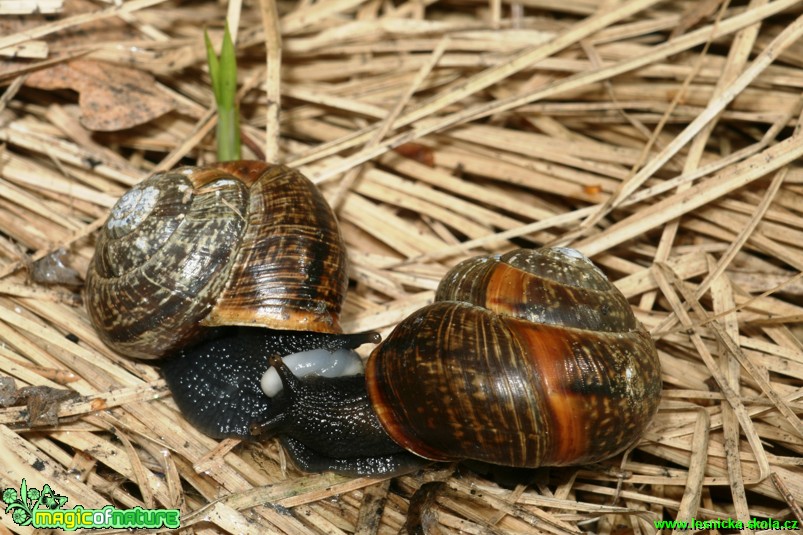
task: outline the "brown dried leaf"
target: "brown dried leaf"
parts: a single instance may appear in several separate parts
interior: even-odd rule
[[[83,283],[77,271],[64,263],[68,253],[66,249],[62,247],[50,254],[30,264],[28,268],[29,274],[32,281],[42,284],[61,284],[69,286],[77,286]]]
[[[80,121],[87,129],[99,131],[111,131],[125,129],[147,122],[172,110],[175,104],[170,97],[159,90],[152,76],[144,72],[99,61],[85,60],[75,60],[33,73],[26,81],[27,85],[47,90],[58,89],[72,89],[80,94],[79,101],[81,113]]]

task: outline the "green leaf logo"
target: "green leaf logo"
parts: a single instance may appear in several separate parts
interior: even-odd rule
[[[9,488],[4,489],[2,493],[2,499],[6,506],[5,513],[10,513],[14,522],[21,526],[25,526],[30,525],[33,519],[33,512],[41,506],[51,510],[60,509],[67,501],[67,497],[55,493],[48,484],[45,484],[42,490],[34,488],[28,488],[26,479],[22,479],[19,491],[17,489]]]
[[[30,496],[36,495],[34,502],[38,507],[38,491],[29,494],[26,480],[22,479],[21,485],[19,491],[12,488],[6,488],[3,492],[3,500],[7,505],[5,513],[11,513],[13,521],[22,527],[30,524],[33,518]]]

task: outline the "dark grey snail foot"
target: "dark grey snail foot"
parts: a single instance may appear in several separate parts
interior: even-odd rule
[[[260,388],[260,378],[270,366],[268,358],[272,355],[284,355],[319,348],[335,349],[355,347],[365,342],[368,335],[335,335],[309,332],[277,331],[261,328],[230,328],[219,330],[216,337],[180,351],[163,362],[161,369],[175,402],[186,419],[203,433],[214,438],[236,438],[255,439],[249,428],[254,424],[268,419],[273,403]]]
[[[402,452],[391,454],[368,457],[340,458],[325,457],[304,446],[301,442],[283,435],[280,439],[285,450],[290,456],[298,469],[305,472],[317,473],[325,471],[330,471],[352,477],[363,477],[396,476],[414,472],[432,462],[407,452]]]
[[[260,389],[260,379],[269,366],[267,359],[256,358],[249,352],[234,350],[234,340],[229,336],[181,351],[164,362],[161,369],[175,401],[184,416],[196,429],[213,438],[251,438],[248,427],[254,422],[265,418],[271,406],[271,401]]]

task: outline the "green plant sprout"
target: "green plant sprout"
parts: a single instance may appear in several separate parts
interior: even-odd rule
[[[220,54],[216,54],[208,35],[206,31],[204,32],[209,70],[218,111],[217,132],[217,153],[218,161],[226,161],[237,160],[241,158],[241,149],[239,119],[239,112],[236,100],[237,76],[237,70],[235,48],[229,31],[228,24],[226,24]]]

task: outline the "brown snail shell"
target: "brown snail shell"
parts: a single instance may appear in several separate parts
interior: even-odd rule
[[[119,200],[98,237],[95,256],[86,277],[86,300],[90,318],[104,342],[124,354],[141,358],[156,358],[188,342],[206,326],[241,325],[329,333],[340,333],[339,314],[347,288],[346,253],[334,215],[318,189],[299,172],[284,166],[254,161],[236,161],[201,167],[184,167],[153,175],[133,188]]]
[[[459,264],[441,282],[434,303],[409,316],[373,351],[366,368],[366,383],[371,404],[386,432],[400,445],[418,455],[433,460],[473,459],[501,465],[524,467],[555,466],[595,462],[619,453],[637,440],[657,409],[661,387],[660,365],[655,347],[648,333],[635,318],[625,298],[589,260],[572,249],[517,250],[499,257],[478,257]]]

